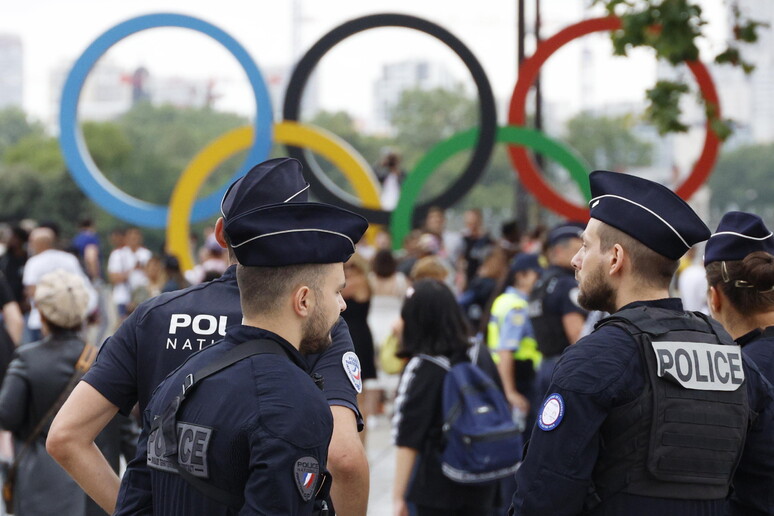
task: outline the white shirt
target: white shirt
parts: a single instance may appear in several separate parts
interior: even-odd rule
[[[133,251],[128,245],[111,252],[108,261],[107,269],[109,273],[128,273],[128,281],[113,285],[113,302],[117,305],[127,304],[131,299],[131,294],[132,290],[148,283],[147,277],[142,269],[137,267],[144,267],[147,262],[151,258],[152,254],[147,248],[141,247]]]
[[[708,315],[707,295],[708,285],[706,278],[706,273],[704,267],[698,264],[691,264],[680,273],[678,280],[678,288],[683,304],[685,311],[699,311]]]
[[[28,286],[35,286],[45,274],[60,269],[81,276],[84,281],[89,297],[88,310],[90,314],[97,306],[97,294],[82,269],[76,257],[69,253],[54,249],[49,249],[29,258],[24,267],[23,276],[23,285]],[[32,302],[32,306],[28,322],[29,329],[38,329],[42,328],[39,311]]]

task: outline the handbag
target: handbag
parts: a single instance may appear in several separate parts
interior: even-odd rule
[[[2,496],[6,514],[14,514],[14,504],[15,482],[18,469],[21,460],[44,429],[53,419],[85,372],[89,369],[97,354],[97,348],[90,344],[86,343],[76,363],[74,372],[65,388],[55,402],[39,422],[25,441],[21,450],[16,456],[5,477],[2,490]]]
[[[406,362],[407,361],[396,356],[398,350],[400,339],[393,331],[382,343],[379,350],[379,361],[382,371],[388,374],[397,374],[401,372]]]

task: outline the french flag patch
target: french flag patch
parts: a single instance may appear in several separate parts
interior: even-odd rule
[[[294,479],[302,499],[306,502],[310,501],[314,495],[317,482],[320,472],[320,467],[319,462],[316,458],[307,456],[299,459],[295,462],[294,471]]]

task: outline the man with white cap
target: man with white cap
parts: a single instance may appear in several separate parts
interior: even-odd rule
[[[224,341],[196,353],[159,385],[146,408],[136,459],[131,462],[122,482],[116,515],[147,513],[213,516],[239,514],[328,515],[325,498],[330,485],[325,466],[333,422],[325,397],[304,356],[324,351],[331,345],[331,333],[346,305],[340,293],[346,284],[343,265],[355,251],[355,246],[369,225],[358,215],[327,204],[300,202],[272,204],[237,212],[225,223],[225,230],[239,263],[236,270],[243,316],[242,324],[229,327]]]
[[[734,468],[743,447],[749,412],[741,352],[719,324],[700,313],[684,312],[680,300],[669,296],[669,285],[680,258],[693,245],[709,238],[710,230],[684,201],[665,186],[627,174],[599,171],[591,173],[590,220],[582,236],[583,245],[572,260],[579,282],[579,302],[587,309],[611,312],[611,316],[601,320],[592,333],[566,349],[556,366],[550,386],[537,416],[537,425],[517,479],[511,514],[524,515],[722,515]]]

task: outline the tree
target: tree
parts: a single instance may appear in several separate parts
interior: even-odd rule
[[[766,218],[774,218],[774,183],[771,179],[771,169],[774,162],[774,144],[766,144],[741,147],[722,154],[709,181],[712,194],[710,205],[714,218],[719,218],[720,214],[733,210],[752,211]]]
[[[8,148],[31,134],[43,135],[43,130],[42,124],[35,122],[30,122],[27,118],[26,114],[19,108],[15,107],[11,107],[0,110],[0,159]]]
[[[602,116],[598,117],[586,112],[581,112],[567,122],[567,132],[564,141],[580,153],[594,169],[619,170],[625,170],[634,166],[645,166],[651,163],[652,145],[637,138],[632,130],[635,124],[634,116],[628,115],[613,117]]]
[[[699,59],[697,41],[708,38],[705,32],[707,21],[699,4],[694,0],[594,0],[594,4],[602,4],[609,14],[621,17],[621,29],[613,32],[611,36],[615,55],[626,55],[629,49],[636,47],[654,48],[657,58],[676,65]],[[662,134],[687,131],[688,127],[679,120],[680,114],[679,102],[682,95],[689,91],[687,84],[681,80],[671,81],[659,81],[646,94],[649,104],[646,115]],[[735,2],[732,9],[733,19],[733,40],[727,43],[727,47],[714,56],[715,62],[740,67],[747,73],[753,72],[754,66],[741,57],[740,46],[757,42],[757,30],[767,24],[745,18]],[[730,122],[718,119],[716,106],[705,104],[706,113],[720,139],[726,139],[732,132]]]

